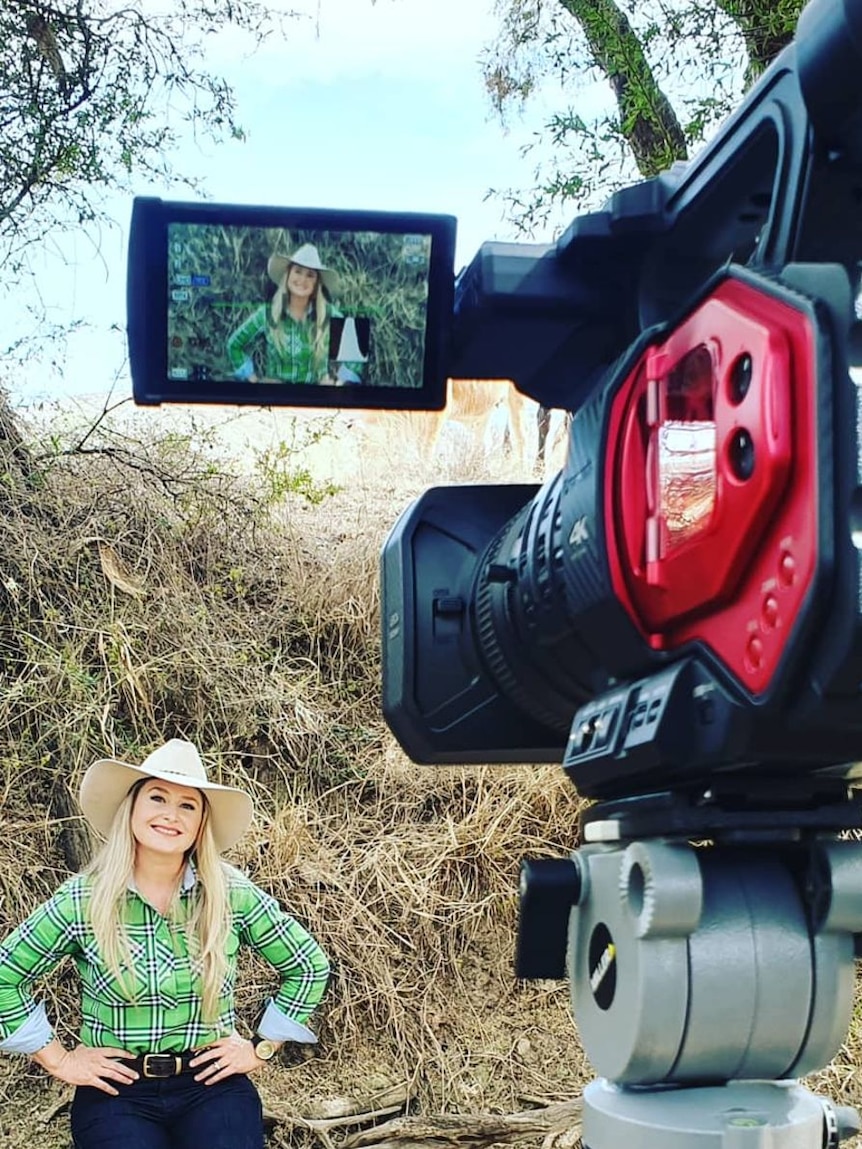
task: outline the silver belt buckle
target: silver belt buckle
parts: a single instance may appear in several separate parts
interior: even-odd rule
[[[166,1053],[148,1053],[143,1055],[142,1060],[142,1074],[145,1079],[163,1079],[175,1075],[179,1075],[182,1071],[182,1058]],[[164,1073],[155,1072],[150,1070],[150,1059],[154,1058],[164,1060],[173,1058],[174,1068]]]

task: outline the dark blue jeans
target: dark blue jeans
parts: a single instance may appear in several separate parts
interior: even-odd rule
[[[261,1103],[256,1089],[246,1075],[234,1075],[217,1084],[206,1086],[189,1074],[158,1080],[141,1079],[121,1088],[116,1098],[92,1087],[77,1087],[71,1109],[71,1126],[75,1149],[263,1149],[264,1143]]]

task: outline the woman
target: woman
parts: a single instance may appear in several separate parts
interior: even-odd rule
[[[210,782],[196,747],[175,738],[151,753],[139,767],[107,758],[92,764],[83,778],[79,799],[85,818],[107,841],[86,871],[68,880],[0,945],[0,1049],[27,1055],[59,1080],[76,1086],[71,1115],[75,1149],[200,1149],[263,1149],[262,1105],[249,1076],[263,1069],[284,1041],[315,1042],[305,1023],[323,994],[329,975],[328,961],[314,939],[268,895],[218,856],[240,838],[252,820],[252,802],[244,791]],[[82,986],[80,1044],[69,1050],[55,1037],[44,1008],[31,997],[33,982],[52,970],[65,955],[74,960]],[[247,1041],[236,1032],[233,996],[237,951],[246,944],[266,958],[282,978],[280,988],[261,1015],[255,1037]]]
[[[330,320],[342,314],[330,301],[338,283],[335,273],[324,265],[314,244],[304,244],[291,256],[272,254],[267,263],[268,276],[276,284],[276,291],[269,305],[260,305],[227,339],[227,353],[235,378],[256,382],[259,378],[250,351],[252,345],[262,336],[265,342],[265,379],[272,381],[333,384],[360,381],[361,363],[334,365],[335,356],[330,347]]]

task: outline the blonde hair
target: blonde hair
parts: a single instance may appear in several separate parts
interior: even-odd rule
[[[329,317],[328,297],[324,288],[321,273],[314,268],[317,279],[312,304],[314,315],[313,356],[315,373],[319,378],[325,374],[328,361]],[[272,335],[273,340],[280,352],[284,352],[285,336],[282,322],[289,305],[290,293],[287,287],[287,280],[294,263],[288,262],[282,280],[271,301],[270,308]]]
[[[218,1019],[221,991],[227,970],[226,943],[231,927],[228,875],[229,869],[219,855],[212,833],[206,796],[201,792],[203,803],[202,821],[193,850],[197,881],[191,900],[190,912],[186,915],[180,898],[180,883],[175,890],[167,916],[184,925],[192,967],[200,977],[201,1013],[205,1023],[214,1023]],[[137,797],[146,778],[132,787],[118,808],[105,843],[87,868],[91,881],[89,916],[97,947],[106,965],[130,1000],[134,1000],[133,966],[125,913],[128,889],[134,877],[135,844],[131,826],[131,818]]]

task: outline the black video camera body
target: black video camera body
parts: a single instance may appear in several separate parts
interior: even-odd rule
[[[665,790],[749,795],[780,785],[790,802],[817,803],[846,789],[862,751],[862,426],[856,305],[862,254],[862,8],[847,1],[813,0],[800,21],[797,36],[698,160],[616,194],[604,211],[577,219],[556,245],[538,250],[487,244],[457,283],[451,375],[509,375],[538,401],[574,411],[563,472],[542,487],[438,488],[425,493],[397,522],[383,552],[384,712],[408,755],[421,762],[559,761],[585,796],[622,801]]]

